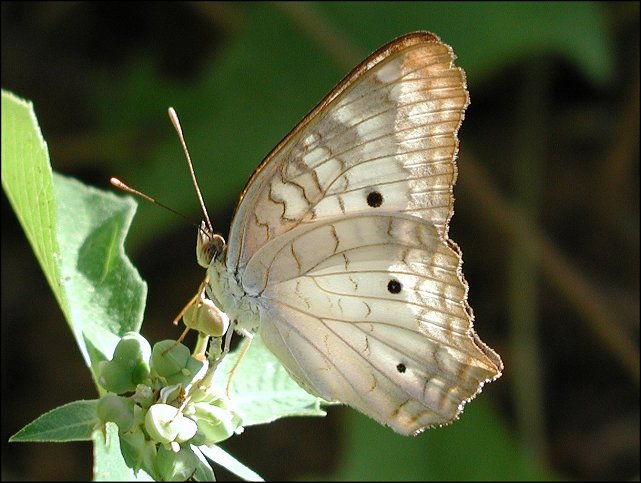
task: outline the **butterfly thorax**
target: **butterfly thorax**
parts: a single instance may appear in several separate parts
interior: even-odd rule
[[[258,306],[254,298],[245,293],[241,285],[232,272],[228,271],[225,262],[224,250],[222,256],[213,258],[209,266],[207,272],[208,279],[207,294],[222,311],[233,321],[235,329],[240,333],[244,335],[252,334],[257,331],[259,324],[259,315]]]
[[[214,233],[203,220],[200,226],[197,239],[196,250],[197,260],[200,265],[207,269],[207,295],[216,305],[222,311],[226,314],[233,323],[236,330],[244,335],[252,334],[257,330],[259,323],[258,308],[254,299],[248,296],[233,273],[228,271],[225,263],[227,251],[227,246],[223,236]]]

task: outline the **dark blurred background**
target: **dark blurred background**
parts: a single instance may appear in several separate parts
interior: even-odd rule
[[[600,480],[639,480],[639,2],[569,3],[232,3],[2,2],[2,87],[33,102],[55,170],[109,191],[108,179],[114,175],[198,221],[198,207],[175,135],[165,113],[170,104],[178,110],[213,223],[225,236],[239,192],[264,155],[365,55],[396,36],[414,30],[431,30],[452,46],[467,74],[472,103],[462,127],[456,209],[450,236],[462,247],[477,333],[502,355],[506,368],[502,378],[487,387],[455,424],[406,439],[345,408],[330,408],[327,419],[295,418],[248,430],[224,444],[225,449],[268,479],[581,479]],[[8,444],[6,439],[43,412],[73,400],[97,397],[88,371],[7,200],[2,196],[2,480],[74,480],[91,478],[91,443],[47,444]],[[170,322],[194,292],[203,275],[194,258],[195,229],[180,218],[142,202],[127,240],[128,253],[150,287],[143,333],[151,342],[179,335]],[[215,467],[219,480],[231,476]]]

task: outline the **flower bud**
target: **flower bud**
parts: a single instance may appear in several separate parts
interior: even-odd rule
[[[154,345],[151,358],[151,364],[154,371],[161,377],[165,378],[168,384],[181,384],[186,385],[190,383],[194,376],[202,368],[203,363],[193,358],[188,348],[184,345],[171,340],[164,340]]]
[[[122,337],[114,351],[114,355],[111,361],[103,361],[99,367],[99,382],[106,390],[117,394],[121,394],[134,391],[139,383],[142,383],[148,379],[150,370],[149,365],[149,357],[151,353],[151,348],[146,340],[139,334],[135,332],[129,332]]]
[[[159,446],[154,465],[156,470],[158,478],[162,481],[184,481],[192,477],[199,463],[199,459],[190,448],[181,448],[176,452]]]
[[[155,404],[149,408],[145,418],[145,429],[152,440],[164,444],[168,444],[175,440],[186,441],[195,435],[197,427],[191,419],[185,417],[176,407],[165,404]]]
[[[129,398],[121,397],[111,393],[107,393],[98,401],[97,410],[97,414],[99,419],[104,422],[111,421],[118,425],[120,433],[128,431],[132,428],[134,421],[134,401]]]
[[[211,404],[201,403],[197,403],[193,405],[194,413],[193,417],[198,427],[198,431],[205,439],[204,444],[208,446],[224,440],[230,437],[240,425],[240,419],[230,411]]]

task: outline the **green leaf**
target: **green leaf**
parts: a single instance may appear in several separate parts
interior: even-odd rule
[[[96,414],[97,400],[82,400],[69,403],[47,412],[26,426],[10,438],[9,442],[58,442],[91,440],[93,430],[99,422]]]
[[[75,180],[54,174],[54,184],[58,217],[58,238],[61,249],[61,262],[65,293],[70,305],[72,327],[78,341],[82,333],[93,342],[94,346],[100,347],[104,330],[119,337],[130,331],[139,331],[142,322],[146,290],[146,285],[124,253],[124,240],[135,212],[135,203],[129,198],[125,198],[87,186]],[[84,352],[84,338],[82,347]]]
[[[49,162],[48,150],[39,128],[31,103],[23,100],[2,89],[1,126],[2,130],[1,147],[1,156],[2,186],[29,241],[58,302],[65,313],[69,311],[62,291],[58,241],[56,234],[56,209],[53,191],[52,171]]]
[[[49,161],[46,143],[43,139],[31,104],[3,90],[2,95],[2,185],[22,226],[87,363],[93,367],[110,355],[120,336],[129,331],[140,330],[147,287],[125,255],[123,242],[137,206],[132,200],[86,186],[72,179],[53,173]]]
[[[271,422],[280,418],[292,416],[326,416],[320,405],[325,402],[320,398],[311,395],[304,390],[292,379],[279,361],[264,345],[259,336],[255,335],[247,352],[231,377],[230,398],[233,404],[233,409],[241,416],[243,426],[247,426]],[[218,387],[225,388],[231,371],[242,351],[242,347],[225,358],[218,369],[214,378],[214,382]]]

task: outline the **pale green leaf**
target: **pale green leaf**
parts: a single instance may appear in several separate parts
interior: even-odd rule
[[[253,481],[258,482],[265,481],[262,477],[249,468],[247,467],[217,445],[210,447],[202,446],[197,448],[206,456],[210,459],[246,481]]]
[[[264,345],[257,334],[253,339],[250,347],[231,377],[230,397],[234,409],[242,418],[244,426],[267,423],[283,417],[296,416],[325,416],[325,412],[320,407],[323,400],[306,392],[294,381],[276,358]],[[238,350],[226,357],[216,372],[215,383],[218,387],[225,388],[232,368],[242,351]]]
[[[146,294],[146,286],[124,253],[124,239],[137,205],[132,200],[86,186],[75,180],[53,173],[49,161],[46,143],[42,136],[31,104],[3,90],[2,95],[2,186],[20,222],[88,365],[101,360],[112,351],[118,337],[131,330],[140,330]]]

